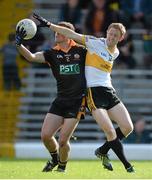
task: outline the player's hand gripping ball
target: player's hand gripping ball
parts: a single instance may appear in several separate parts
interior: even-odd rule
[[[35,35],[37,31],[37,27],[35,23],[35,22],[30,19],[23,19],[19,21],[16,26],[16,31],[18,28],[18,26],[20,31],[23,27],[24,31],[25,29],[26,35],[23,39],[28,40],[28,39],[32,39]]]

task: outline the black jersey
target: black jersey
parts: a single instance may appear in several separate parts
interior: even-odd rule
[[[85,62],[86,50],[84,47],[78,46],[73,44],[69,50],[70,51],[66,52],[58,48],[54,48],[50,50],[44,51],[44,53],[45,61],[50,64],[53,74],[57,82],[57,96],[63,98],[77,98],[82,97],[86,90],[85,70]]]

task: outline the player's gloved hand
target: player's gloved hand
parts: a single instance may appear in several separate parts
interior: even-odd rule
[[[49,27],[51,23],[47,20],[41,16],[35,13],[33,13],[33,17],[38,20],[40,24],[36,25],[39,27]]]
[[[22,43],[25,36],[27,35],[25,29],[23,27],[20,29],[19,25],[16,31],[15,42],[17,46],[20,46]]]

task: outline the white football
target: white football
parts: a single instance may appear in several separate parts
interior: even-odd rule
[[[20,30],[22,27],[25,29],[27,35],[24,37],[25,40],[32,39],[35,35],[37,31],[37,27],[35,23],[35,22],[30,19],[23,19],[19,21],[16,26],[16,31],[19,26]]]

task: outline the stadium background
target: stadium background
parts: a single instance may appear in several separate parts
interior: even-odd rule
[[[27,63],[19,54],[17,57],[17,64],[19,68],[19,75],[22,82],[22,86],[20,90],[11,89],[10,91],[4,89],[3,75],[2,71],[3,65],[3,56],[0,54],[0,116],[0,157],[36,158],[47,158],[48,154],[41,142],[40,137],[40,130],[45,114],[49,107],[50,101],[52,101],[55,96],[56,91],[54,79],[50,75],[50,71],[48,67],[41,65]],[[131,159],[139,159],[152,160],[152,89],[152,73],[150,68],[146,69],[143,65],[143,60],[145,53],[143,48],[145,27],[133,27],[128,30],[133,36],[134,51],[133,55],[138,61],[135,69],[115,67],[112,76],[113,80],[113,84],[119,95],[127,107],[131,115],[134,122],[140,117],[142,116],[146,123],[145,130],[147,130],[150,140],[148,144],[125,144],[125,150],[130,160]],[[7,38],[9,34],[15,32],[15,27],[18,21],[24,18],[30,17],[30,16],[33,11],[39,13],[46,18],[55,23],[59,21],[59,13],[62,5],[65,4],[66,0],[11,0],[13,1],[5,0],[0,0],[0,21],[1,19],[0,28],[0,48],[7,42]],[[76,140],[71,138],[72,146],[71,158],[94,159],[94,149],[105,139],[104,133],[101,132],[96,123],[88,113],[87,114],[86,119],[81,121],[74,133]],[[46,37],[46,39],[39,49],[47,48],[53,45],[54,33],[45,28],[41,30],[42,39]],[[84,19],[88,9],[88,5],[82,2],[82,17],[80,27],[83,25],[83,19]],[[117,7],[117,1],[113,1],[113,7]],[[112,152],[110,152],[112,159],[116,158]]]

